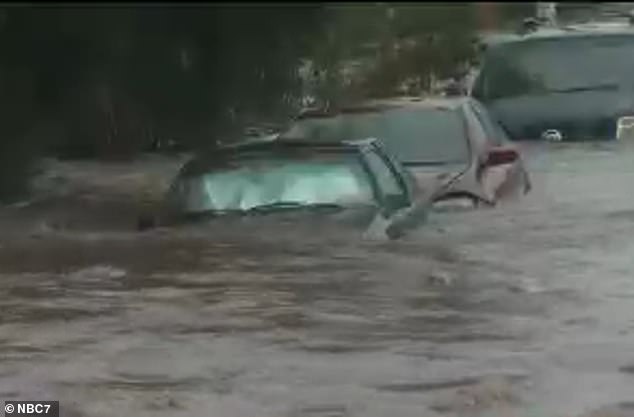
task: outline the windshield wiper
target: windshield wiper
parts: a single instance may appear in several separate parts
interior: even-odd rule
[[[253,213],[274,211],[290,209],[310,209],[312,210],[319,209],[339,210],[345,208],[342,205],[334,203],[312,203],[290,202],[275,202],[277,203],[266,204],[255,206],[249,209],[245,210],[246,213]]]
[[[263,213],[276,211],[293,210],[301,209],[304,210],[341,210],[345,208],[345,206],[334,203],[312,203],[290,202],[275,202],[277,203],[266,204],[255,206],[245,210],[237,209],[224,209],[220,210],[216,209],[212,209],[204,210],[193,213],[187,213],[186,217],[192,220],[203,218],[214,218],[229,215],[242,215],[252,213]]]
[[[612,90],[618,90],[620,85],[613,83],[605,83],[603,84],[592,85],[575,87],[560,89],[549,89],[548,92],[557,93],[567,93],[589,91]]]

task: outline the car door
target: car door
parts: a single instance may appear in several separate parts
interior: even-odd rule
[[[374,183],[376,191],[376,196],[384,213],[386,218],[391,216],[394,212],[410,205],[409,194],[407,189],[402,179],[395,170],[389,161],[375,149],[371,148],[366,148],[363,153],[364,160],[367,166]]]
[[[408,180],[403,174],[404,170],[400,170],[396,165],[395,161],[381,152],[381,148],[375,147],[369,147],[363,153],[363,157],[374,183],[377,193],[377,198],[381,205],[381,229],[389,238],[394,239],[402,236],[425,221],[429,205],[427,201],[414,201],[411,188],[408,184]]]
[[[492,201],[527,192],[530,188],[528,176],[519,153],[519,149],[508,138],[501,126],[491,118],[486,108],[475,100],[470,100],[469,109],[472,113],[477,124],[474,128],[484,133],[485,142],[483,159],[484,163],[480,176],[481,183],[485,193]],[[518,156],[508,163],[496,163],[491,163],[492,156],[500,155],[514,153]]]

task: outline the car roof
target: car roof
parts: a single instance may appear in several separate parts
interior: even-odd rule
[[[409,108],[430,109],[455,110],[459,108],[471,99],[469,96],[446,97],[438,96],[429,96],[427,97],[399,97],[367,100],[350,105],[346,105],[333,109],[325,109],[319,108],[307,109],[301,112],[298,119],[319,118],[335,117],[340,115],[388,110],[387,109],[409,107]]]
[[[269,135],[261,136],[253,138],[248,138],[236,141],[230,142],[222,142],[218,144],[218,149],[230,149],[237,148],[254,144],[267,143],[276,140],[278,134],[271,134]]]
[[[358,151],[359,148],[371,145],[379,139],[373,138],[367,138],[355,140],[337,141],[333,141],[299,140],[291,138],[277,138],[272,140],[246,142],[230,148],[228,147],[224,148],[225,151],[232,151],[237,153],[255,150],[268,150],[291,149],[313,149],[317,151],[322,150],[327,150],[331,151],[335,150],[348,151]]]
[[[362,140],[334,141],[330,142],[287,139],[242,142],[231,146],[225,146],[202,152],[196,155],[186,163],[181,170],[180,175],[193,175],[205,171],[219,162],[225,157],[237,156],[241,154],[246,154],[261,151],[271,151],[275,152],[298,151],[314,152],[315,154],[324,153],[328,153],[351,154],[360,152],[363,148],[371,146],[379,140],[375,138],[360,139]]]

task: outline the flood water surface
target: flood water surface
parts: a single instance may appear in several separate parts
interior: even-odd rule
[[[634,416],[634,237],[634,196],[634,148],[626,144],[525,146],[534,191],[522,200],[491,209],[431,213],[428,225],[399,242],[370,241],[328,228],[221,225],[134,233],[133,179],[144,173],[170,178],[178,164],[168,161],[137,164],[118,170],[93,164],[55,164],[57,187],[65,183],[68,193],[0,211],[4,234],[0,242],[0,399],[59,399],[67,416],[368,417],[453,416],[584,417]],[[68,186],[79,177],[83,187]],[[107,178],[99,187],[90,181]]]

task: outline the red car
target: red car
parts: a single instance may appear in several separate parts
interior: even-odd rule
[[[435,202],[456,199],[471,201],[474,205],[484,204],[493,205],[502,199],[527,193],[531,188],[529,176],[524,166],[518,147],[509,141],[501,127],[490,118],[486,109],[471,96],[433,99],[407,98],[379,100],[329,111],[313,110],[303,112],[279,138],[333,141],[339,141],[373,137],[381,139],[388,150],[405,166],[421,188],[430,192]]]

